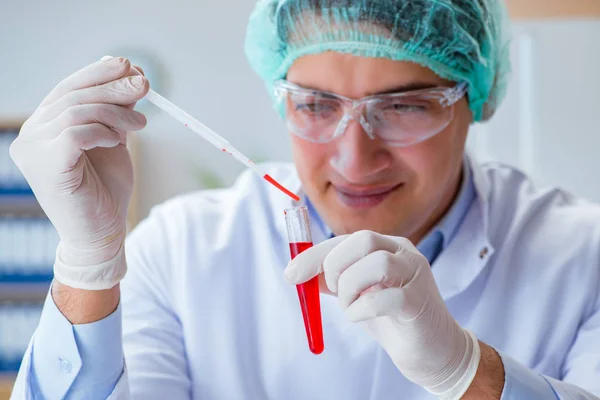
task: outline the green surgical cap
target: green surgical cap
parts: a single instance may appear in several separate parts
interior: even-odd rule
[[[251,14],[246,35],[245,52],[251,66],[265,82],[271,95],[274,82],[285,77],[288,70],[295,60],[304,55],[333,51],[368,57],[381,57],[393,60],[414,62],[429,68],[442,78],[458,82],[466,81],[469,85],[468,94],[469,104],[475,121],[487,120],[493,115],[504,96],[510,71],[508,27],[508,19],[503,0],[259,0]]]

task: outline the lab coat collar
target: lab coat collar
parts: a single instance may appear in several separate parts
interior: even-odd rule
[[[475,155],[471,151],[466,151],[465,155],[470,167],[475,190],[477,195],[477,199],[481,206],[481,216],[485,235],[488,236],[489,210],[489,199],[491,192],[491,185],[480,164]]]
[[[454,238],[438,257],[432,268],[441,296],[447,300],[463,292],[480,274],[486,266],[489,260],[495,251],[489,239],[489,199],[491,192],[491,184],[483,169],[473,154],[467,152],[466,156],[470,165],[476,193],[476,200],[472,204]]]

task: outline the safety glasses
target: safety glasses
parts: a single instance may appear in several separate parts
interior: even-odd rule
[[[277,80],[274,86],[274,93],[279,102],[285,102],[286,123],[291,133],[303,139],[318,143],[328,143],[344,133],[349,122],[354,119],[358,121],[371,139],[378,137],[391,146],[410,146],[428,139],[445,129],[453,119],[454,113],[452,106],[466,94],[468,87],[466,83],[460,83],[453,87],[441,87],[396,93],[374,95],[355,100],[327,92],[302,87],[285,80]]]

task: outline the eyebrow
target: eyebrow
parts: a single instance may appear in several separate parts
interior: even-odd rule
[[[391,88],[382,90],[367,94],[366,96],[380,95],[413,91],[435,88],[440,87],[445,87],[445,85],[428,82],[421,82],[417,81],[391,87]],[[338,95],[334,94],[329,94],[330,92],[321,90],[313,87],[304,86],[295,84],[303,89],[318,92],[323,96],[328,97],[334,98]]]
[[[380,91],[374,92],[373,95],[387,94],[414,91],[434,88],[442,86],[446,86],[444,85],[427,82],[412,82],[410,83],[404,84]]]

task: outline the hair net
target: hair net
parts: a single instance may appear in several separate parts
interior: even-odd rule
[[[288,70],[295,60],[303,55],[334,51],[369,57],[384,57],[392,60],[411,61],[429,68],[442,78],[454,81],[466,81],[469,85],[468,94],[469,104],[475,121],[487,120],[491,117],[503,99],[510,70],[508,43],[508,19],[503,0],[259,0],[250,18],[246,36],[245,51],[251,66],[266,83],[270,92],[274,82],[286,76]]]

